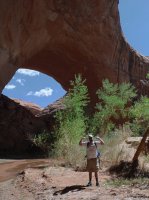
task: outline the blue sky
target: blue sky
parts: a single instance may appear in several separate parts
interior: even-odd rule
[[[124,35],[129,44],[141,54],[145,56],[149,56],[149,0],[119,0],[119,7],[121,23],[122,29],[124,33]]]
[[[15,98],[30,102],[37,104],[42,107],[46,107],[48,104],[52,103],[56,100],[63,96],[66,92],[61,86],[60,84],[56,82],[53,78],[39,72],[31,70],[19,69],[11,80],[6,86],[3,91],[3,94],[11,98]],[[140,53],[145,56],[149,56],[149,22],[148,24],[149,18],[149,0],[119,0],[119,7],[121,23],[122,29],[126,38],[130,45]]]
[[[3,94],[11,98],[15,98],[34,103],[42,107],[44,107],[58,99],[63,96],[66,92],[61,86],[58,82],[57,82],[51,77],[33,70],[29,70],[20,68],[15,74],[9,83],[6,85],[4,91],[3,89]]]

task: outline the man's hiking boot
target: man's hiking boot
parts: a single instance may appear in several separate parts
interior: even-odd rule
[[[96,181],[96,186],[100,187],[98,186],[100,186],[98,181],[97,183]]]
[[[88,182],[87,186],[86,184],[87,187],[92,186],[92,183],[90,182]]]

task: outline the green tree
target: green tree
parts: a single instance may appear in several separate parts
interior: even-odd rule
[[[147,97],[143,97],[143,96],[131,107],[130,112],[130,117],[133,119],[133,123],[135,127],[137,127],[136,131],[140,131],[138,132],[142,135],[142,139],[136,151],[132,160],[132,171],[137,168],[138,164],[138,159],[140,154],[142,150],[145,145],[146,140],[149,134],[149,98]]]
[[[142,135],[145,131],[146,129],[149,125],[149,98],[147,97],[142,96],[139,100],[135,102],[133,106],[131,106],[129,113],[130,117],[132,120],[132,126],[131,124],[132,130],[134,130],[135,131],[137,135]]]
[[[128,115],[129,105],[132,101],[135,96],[136,98],[136,92],[134,87],[129,83],[124,83],[118,84],[110,83],[108,79],[103,80],[103,87],[97,91],[98,98],[99,102],[96,105],[96,111],[94,116],[93,121],[92,129],[97,132],[102,132],[103,134],[109,131],[114,128],[116,124],[115,122],[118,120],[124,120]]]
[[[68,159],[68,154],[71,150],[77,143],[77,149],[80,138],[86,132],[87,126],[87,118],[85,112],[87,106],[89,102],[88,89],[86,85],[85,84],[85,80],[82,79],[81,75],[77,75],[76,77],[75,75],[75,80],[70,82],[71,87],[66,95],[63,100],[64,108],[64,109],[57,112],[55,116],[57,122],[57,126],[55,130],[55,131],[58,136],[57,142],[55,143],[55,147],[54,152],[59,156],[63,156],[63,157]]]

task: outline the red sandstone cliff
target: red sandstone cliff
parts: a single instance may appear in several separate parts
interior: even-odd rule
[[[18,99],[11,99],[13,100],[17,103],[23,107],[24,107],[28,110],[34,115],[38,115],[42,110],[43,109],[39,106],[35,104],[30,102],[26,102],[22,100]]]
[[[101,84],[102,79],[107,78],[114,82],[130,81],[132,83],[141,91],[142,90],[140,80],[145,78],[146,74],[149,69],[149,59],[139,54],[129,46],[122,34],[118,9],[118,0],[70,0],[32,0],[28,1],[24,0],[7,0],[3,1],[0,1],[0,33],[0,92],[2,90],[20,66],[26,68],[38,70],[51,76],[57,80],[66,90],[69,88],[69,81],[74,78],[74,74],[81,73],[86,78],[92,100],[95,101],[95,92]],[[143,92],[147,94],[148,90],[143,87]]]
[[[14,100],[10,99],[5,96],[1,95],[0,100],[0,158],[1,156],[5,156],[8,154],[15,155],[27,153],[29,154],[33,154],[35,149],[36,151],[37,149],[32,143],[30,139],[33,138],[35,134],[41,133],[44,131],[42,130],[47,130],[47,125],[42,118],[37,117],[33,114],[35,111],[35,107],[33,113],[33,109],[32,111],[33,105],[31,104],[27,104],[22,101],[16,102]]]
[[[28,0],[8,0],[2,1],[0,1],[0,93],[19,67],[37,70],[47,74],[56,79],[67,91],[69,87],[69,81],[73,79],[75,74],[81,73],[87,82],[92,102],[95,103],[96,99],[95,92],[101,85],[102,79],[107,78],[113,82],[129,81],[137,87],[139,92],[145,94],[149,94],[148,88],[141,84],[141,80],[145,79],[146,74],[149,70],[149,58],[141,55],[131,48],[123,36],[121,29],[118,8],[118,0]],[[37,129],[41,130],[47,126],[49,118],[43,119],[35,117],[30,111],[14,102],[9,100],[5,97],[1,96],[0,103],[0,150],[19,151],[19,150],[26,151],[30,143],[26,141],[28,131],[32,134],[36,133]],[[48,111],[46,108],[41,115]]]

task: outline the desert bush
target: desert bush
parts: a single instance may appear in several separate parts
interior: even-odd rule
[[[52,144],[56,138],[55,138],[56,136],[52,133],[50,133],[44,130],[43,132],[36,134],[35,135],[31,140],[33,143],[35,145],[41,149],[46,155],[52,147]]]

